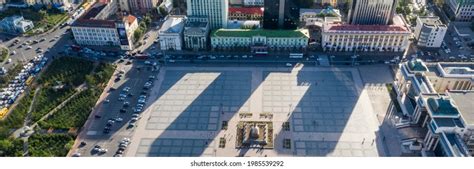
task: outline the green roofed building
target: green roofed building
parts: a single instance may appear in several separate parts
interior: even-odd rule
[[[214,49],[224,49],[222,50],[237,48],[248,48],[254,51],[264,51],[268,49],[275,50],[284,50],[295,51],[304,50],[308,44],[309,34],[306,29],[294,30],[278,30],[256,29],[220,29],[214,30],[211,34],[211,47]]]

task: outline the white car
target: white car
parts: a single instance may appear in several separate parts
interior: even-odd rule
[[[99,153],[107,153],[108,151],[108,149],[101,148],[100,150],[99,148]]]
[[[293,65],[290,63],[286,63],[287,68],[288,67],[292,67]]]

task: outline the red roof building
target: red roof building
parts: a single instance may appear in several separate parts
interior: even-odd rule
[[[229,7],[228,12],[229,10],[229,20],[262,20],[263,16],[263,8],[257,7]]]
[[[330,24],[328,29],[326,30],[329,31],[352,31],[357,32],[355,31],[379,32],[406,32],[408,31],[406,27],[397,25],[359,25],[339,24]]]

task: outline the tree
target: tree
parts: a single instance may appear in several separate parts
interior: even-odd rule
[[[142,35],[143,37],[143,29],[142,31],[139,27],[134,33],[134,38],[135,42],[139,40],[141,37]]]
[[[149,26],[150,25],[152,21],[151,16],[149,13],[147,13],[144,18],[145,19],[143,19],[145,24],[147,24],[144,26]]]
[[[168,15],[168,13],[164,6],[163,5],[159,7],[159,11],[160,15],[164,16]]]
[[[42,9],[42,11],[41,9],[38,13],[41,18],[42,19],[46,18],[48,16],[47,11]]]

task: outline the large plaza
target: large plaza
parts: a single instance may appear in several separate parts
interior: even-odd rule
[[[158,75],[145,109],[132,137],[132,143],[127,150],[126,156],[267,156],[379,156],[383,154],[377,147],[376,135],[379,125],[367,93],[364,89],[362,80],[358,68],[329,68],[296,66],[291,68],[247,67],[162,67]],[[265,144],[273,144],[270,146],[250,145],[243,147],[237,142],[240,130],[237,126],[242,122],[266,123],[266,130],[248,130],[247,136],[251,136],[253,132],[266,140]]]

